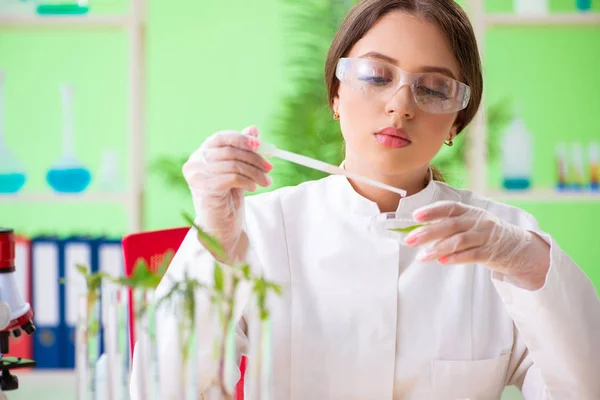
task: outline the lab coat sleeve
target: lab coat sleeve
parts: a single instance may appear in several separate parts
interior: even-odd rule
[[[549,235],[538,231],[536,225],[532,230],[550,245],[550,266],[543,287],[538,290],[532,291],[512,285],[507,278],[492,277],[493,282],[527,349],[511,383],[520,388],[526,400],[565,399],[575,399],[588,400],[600,399],[600,301],[597,291],[586,275]]]
[[[161,399],[180,399],[179,379],[182,373],[181,362],[178,352],[177,335],[179,331],[179,319],[166,304],[156,309],[157,351],[159,359],[159,379],[161,394]],[[183,279],[186,272],[188,276],[210,285],[212,281],[215,259],[200,243],[197,238],[195,229],[190,229],[168,268],[155,293],[155,299],[163,297],[173,287],[174,283]],[[197,351],[195,351],[199,393],[204,393],[212,380],[217,369],[216,364],[212,356],[213,346],[213,336],[215,329],[215,319],[211,317],[209,297],[204,292],[196,293],[196,335]],[[246,310],[248,289],[241,285],[236,297],[236,306],[234,314],[234,318],[239,321],[236,331],[236,336],[238,352],[237,363],[247,347],[246,326],[243,315]],[[141,347],[136,344],[133,358],[130,387],[131,400],[143,400],[137,385],[138,374],[149,366],[144,361],[139,349]],[[240,377],[239,368],[235,368],[234,385]]]

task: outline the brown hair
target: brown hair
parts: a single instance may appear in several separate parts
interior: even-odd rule
[[[402,11],[422,17],[436,25],[447,36],[459,67],[463,82],[471,87],[471,95],[468,107],[459,112],[456,121],[458,134],[471,122],[480,106],[483,88],[483,83],[480,58],[475,35],[471,24],[466,14],[454,0],[362,0],[349,11],[336,34],[329,50],[325,67],[325,79],[327,87],[329,104],[331,108],[339,87],[339,82],[335,75],[336,67],[339,59],[346,56],[350,50],[371,28],[380,18],[393,11]],[[434,180],[443,180],[442,174],[432,167]]]

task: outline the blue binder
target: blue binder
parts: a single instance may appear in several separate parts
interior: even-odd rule
[[[65,291],[59,280],[64,276],[62,244],[58,238],[54,237],[39,237],[31,239],[32,285],[32,304],[34,312],[34,322],[36,329],[33,335],[33,355],[39,369],[56,369],[61,367],[61,357],[64,353],[64,314],[61,306],[64,302]]]
[[[97,241],[93,238],[85,236],[73,236],[62,239],[62,244],[64,277],[66,281],[63,290],[65,291],[64,300],[62,306],[64,317],[64,324],[66,333],[63,337],[64,347],[65,351],[62,353],[61,362],[62,368],[72,369],[75,367],[76,329],[79,316],[79,302],[80,296],[87,293],[85,277],[75,268],[79,264],[85,266],[93,272],[98,271],[98,260]],[[98,314],[95,318],[99,318]]]

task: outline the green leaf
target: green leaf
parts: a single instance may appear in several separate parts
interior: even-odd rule
[[[144,259],[141,258],[137,260],[131,275],[131,279],[135,281],[143,280],[144,279],[152,274],[149,267]]]
[[[175,282],[166,295],[165,295],[158,300],[156,304],[157,308],[163,304],[172,301],[176,294],[180,291],[180,287],[181,283],[180,281],[176,282]]]
[[[86,276],[88,275],[88,271],[89,272],[87,267],[83,265],[77,264],[76,267],[77,271],[83,275]]]
[[[264,291],[265,287],[265,283],[263,278],[261,276],[260,278],[256,278],[254,282],[254,288],[253,290],[258,293],[262,293]]]
[[[283,289],[278,285],[274,283],[269,283],[269,288],[271,288],[274,292],[280,296],[283,295]]]
[[[195,284],[197,282],[193,279],[190,279],[186,271],[184,278],[184,313],[187,322],[191,325],[190,328],[193,329],[193,325],[195,318],[195,310],[196,306],[195,299],[195,292],[197,288]]]
[[[102,284],[103,279],[104,280],[108,280],[110,276],[107,273],[103,272],[99,272],[89,276],[87,280],[87,284],[88,290],[92,291],[93,290],[99,290]]]
[[[220,293],[224,293],[224,282],[223,273],[221,265],[217,262],[215,262],[214,265],[214,286],[216,291]]]
[[[162,176],[164,182],[169,186],[183,193],[189,193],[189,188],[182,173],[182,166],[187,160],[188,156],[180,156],[172,158],[165,156],[159,157],[151,163],[150,168],[151,172],[155,173]]]
[[[425,226],[422,224],[416,224],[418,225],[414,225],[402,228],[393,228],[388,230],[390,230],[395,232],[406,233],[410,232],[422,226]]]
[[[268,319],[270,314],[269,315],[269,311],[265,309],[262,309],[260,312],[260,319],[263,321]]]
[[[198,239],[204,247],[214,255],[220,260],[227,260],[227,254],[225,250],[220,243],[216,238],[207,233],[195,223],[194,219],[188,215],[184,213],[184,217],[189,224],[196,229]]]
[[[131,286],[130,284],[131,280],[129,278],[125,277],[119,277],[117,278],[111,278],[111,281],[116,284],[122,286],[130,287]]]
[[[155,289],[160,283],[166,271],[167,266],[170,262],[170,256],[173,252],[166,252],[163,258],[163,261],[155,273],[152,271],[143,258],[138,259],[130,277],[106,277],[116,284],[132,288],[149,289]]]
[[[166,272],[173,259],[174,255],[174,251],[170,249],[164,253],[161,263],[157,268],[156,273],[152,274],[160,279],[162,279]]]
[[[241,268],[243,275],[244,279],[249,280],[250,278],[250,268],[249,264],[245,264],[241,266]]]

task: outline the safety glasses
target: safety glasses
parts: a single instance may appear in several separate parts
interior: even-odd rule
[[[457,112],[467,107],[470,97],[470,87],[463,83],[441,74],[428,72],[422,73],[413,73],[405,71],[390,63],[360,58],[342,58],[337,62],[336,75],[340,81],[361,92],[368,99],[381,99],[387,102],[405,85],[410,86],[415,102],[420,109],[426,112],[440,114]]]

